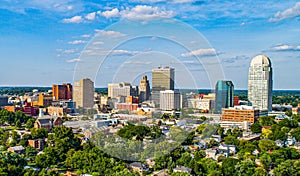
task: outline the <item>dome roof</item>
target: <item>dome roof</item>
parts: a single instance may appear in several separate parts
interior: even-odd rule
[[[258,65],[271,66],[271,62],[269,58],[267,56],[263,55],[257,55],[259,56],[255,56],[252,60],[250,65],[252,66],[254,65]]]

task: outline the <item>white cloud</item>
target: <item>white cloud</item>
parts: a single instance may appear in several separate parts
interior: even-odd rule
[[[71,54],[76,52],[78,50],[76,49],[67,49],[69,50],[65,50],[61,53],[67,54]]]
[[[66,18],[61,21],[64,23],[79,23],[83,22],[83,18],[80,16],[75,16],[71,18]]]
[[[275,47],[271,48],[271,51],[300,51],[300,45],[296,46],[290,45],[276,45],[278,46],[273,46]]]
[[[84,34],[80,36],[83,38],[88,38],[92,37],[88,34]]]
[[[190,3],[196,1],[194,0],[173,0],[172,3]]]
[[[98,42],[93,42],[93,45],[103,45],[105,43],[101,41],[96,41]]]
[[[136,55],[142,53],[141,51],[137,51],[123,50],[106,50],[96,49],[93,49],[89,50],[85,50],[82,52],[88,55],[95,56],[100,56],[113,55],[117,56],[128,55]]]
[[[74,45],[86,43],[86,41],[80,40],[73,40],[75,41],[71,41],[67,43],[70,44]]]
[[[272,22],[278,22],[283,20],[292,18],[300,16],[300,2],[297,2],[294,6],[285,10],[281,12],[277,12],[274,16],[275,17],[270,18],[269,21]]]
[[[114,38],[117,38],[126,36],[128,35],[115,31],[111,31],[99,30],[95,30],[96,34],[96,36],[106,36]]]
[[[175,16],[175,13],[172,11],[163,10],[157,7],[148,6],[144,5],[139,5],[137,6],[136,6],[131,9],[127,8],[127,9],[120,12],[121,17],[124,18],[132,20],[157,20],[167,18],[171,18]]]
[[[82,61],[78,58],[74,59],[66,60],[67,63],[73,63]]]
[[[99,14],[105,17],[106,18],[110,18],[117,17],[121,14],[119,14],[119,10],[116,8],[114,8],[114,9],[102,12],[98,12],[98,14]]]
[[[96,17],[96,12],[93,12],[88,14],[84,17],[88,20],[93,21],[94,21]]]
[[[216,50],[212,48],[207,48],[209,49],[202,49],[194,50],[190,52],[181,54],[182,57],[186,57],[197,56],[212,56],[217,55]]]

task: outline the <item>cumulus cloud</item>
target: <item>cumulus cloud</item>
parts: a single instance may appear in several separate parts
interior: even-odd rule
[[[278,12],[273,16],[275,17],[270,18],[269,21],[272,22],[278,22],[283,20],[292,18],[300,16],[300,2],[297,2],[294,6],[283,11],[279,12]]]
[[[61,21],[64,23],[79,23],[83,22],[83,18],[80,16],[75,16],[71,18],[66,18]]]
[[[137,6],[136,6],[131,9],[128,8],[120,12],[120,16],[123,18],[129,19],[132,20],[155,20],[167,18],[171,18],[175,16],[175,13],[172,11],[163,10],[157,7],[148,6],[144,5],[139,5]]]
[[[290,45],[286,45],[286,44],[284,45],[278,45],[271,48],[271,51],[300,51],[300,45],[296,46]]]
[[[75,41],[71,41],[67,43],[70,44],[74,45],[86,43],[86,41],[80,40],[73,40]]]
[[[126,8],[126,9],[121,11],[116,8],[114,8],[114,9],[102,12],[97,12],[98,14],[103,16],[106,18],[120,17],[123,18],[133,20],[140,20],[144,21],[149,20],[155,20],[167,18],[171,18],[175,16],[175,13],[172,11],[165,10],[158,7],[154,7],[145,5],[138,5],[132,8]]]
[[[120,13],[119,15],[119,10],[116,8],[114,8],[114,9],[102,12],[98,11],[100,12],[97,12],[98,14],[104,16],[106,18],[108,18],[119,17]]]
[[[99,30],[95,30],[96,34],[96,36],[105,36],[109,37],[116,38],[127,36],[128,35],[115,31],[111,31]]]
[[[93,12],[88,14],[84,17],[88,20],[93,21],[94,21],[96,17],[96,12]]]
[[[217,54],[216,50],[212,48],[207,48],[209,49],[202,49],[194,50],[190,52],[181,54],[182,57],[186,57],[197,56],[213,56]]]

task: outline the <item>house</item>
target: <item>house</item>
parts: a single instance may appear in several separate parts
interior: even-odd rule
[[[44,128],[48,130],[49,131],[51,131],[52,128],[56,126],[61,126],[62,124],[63,123],[61,118],[60,117],[44,116],[45,117],[41,117],[37,118],[34,124],[34,128]]]
[[[234,145],[220,144],[219,147],[220,150],[229,150],[230,153],[235,154],[236,152],[236,146]]]
[[[293,138],[289,136],[286,140],[285,143],[285,145],[290,146],[294,145],[297,141],[296,140],[293,136]]]
[[[32,140],[28,140],[28,145],[38,150],[38,151],[42,151],[43,150],[45,145],[45,141],[42,139],[36,139]]]
[[[140,162],[134,162],[130,164],[129,167],[132,171],[136,171],[140,173],[145,172],[143,171],[148,171],[149,170],[148,166]]]
[[[216,158],[217,150],[213,149],[209,149],[205,150],[206,154],[206,158],[211,158],[215,160],[216,160]]]
[[[219,135],[212,135],[211,138],[212,139],[219,143],[222,141],[222,137]]]
[[[9,147],[7,150],[7,151],[16,153],[21,154],[25,153],[25,148],[22,146],[15,146],[13,147]]]
[[[278,147],[283,147],[285,144],[285,142],[281,140],[276,140],[275,142]]]
[[[193,169],[186,167],[182,166],[178,166],[172,170],[174,171],[172,172],[183,172],[191,174],[192,170]]]

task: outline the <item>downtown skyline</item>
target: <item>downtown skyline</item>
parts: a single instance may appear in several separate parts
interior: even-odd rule
[[[294,1],[279,1],[275,2],[265,1],[249,1],[245,2],[225,1],[174,0],[170,1],[160,0],[99,1],[82,1],[64,0],[59,3],[52,1],[43,2],[35,1],[20,2],[7,0],[0,3],[0,11],[1,23],[0,27],[1,37],[0,48],[2,52],[2,67],[0,73],[0,86],[49,86],[54,83],[73,82],[73,75],[76,64],[80,59],[80,54],[96,34],[118,21],[124,19],[145,22],[162,18],[174,18],[191,26],[202,34],[207,40],[212,48],[208,52],[214,50],[223,68],[225,79],[232,80],[237,89],[247,89],[247,77],[251,59],[258,54],[264,54],[272,60],[273,70],[274,89],[300,89],[300,85],[294,79],[300,76],[300,71],[296,70],[300,63],[299,57],[300,45],[299,39],[300,35],[299,24],[300,2]],[[143,51],[142,47],[138,51],[133,48],[121,48],[117,53],[119,57],[126,56],[133,52]],[[184,60],[194,66],[195,72],[202,70],[190,60]],[[97,87],[106,87],[106,82],[95,81]],[[209,86],[200,83],[198,88],[209,88]],[[144,48],[154,52],[155,48]],[[102,41],[97,41],[99,46]]]

